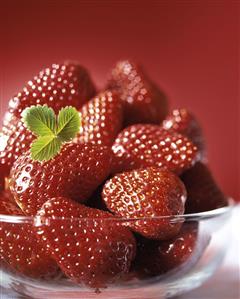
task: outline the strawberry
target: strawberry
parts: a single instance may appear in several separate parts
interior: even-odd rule
[[[5,188],[5,179],[3,174],[1,172],[0,175],[0,191],[4,190]]]
[[[93,192],[108,176],[110,171],[111,157],[111,152],[109,148],[102,146],[98,146],[91,144],[71,144],[65,145],[60,153],[53,159],[44,162],[34,161],[28,152],[19,157],[17,161],[15,162],[11,171],[9,183],[10,189],[16,201],[26,215],[34,215],[44,202],[52,197],[59,196],[66,196],[81,202],[89,198]]]
[[[200,162],[197,162],[195,166],[183,173],[181,177],[186,187],[188,195],[186,203],[186,213],[195,213],[207,211],[223,207],[229,205],[226,197],[219,188],[216,183],[210,171],[207,166]]]
[[[209,242],[209,239],[203,239],[200,241],[199,237],[198,228],[198,224],[195,222],[190,222],[188,223],[184,223],[178,235],[173,238],[169,240],[162,241],[154,240],[150,240],[143,238],[138,238],[137,253],[133,268],[135,269],[140,276],[154,276],[163,274],[171,270],[175,269],[179,271],[181,265],[181,269],[186,268],[192,267],[199,259],[201,257]]]
[[[52,199],[45,203],[37,215],[44,219],[54,218],[49,225],[43,225],[38,227],[38,233],[49,247],[53,255],[59,266],[66,275],[74,281],[78,283],[83,283],[91,287],[96,288],[104,287],[109,283],[115,280],[123,274],[128,272],[132,261],[135,256],[135,240],[131,232],[125,227],[115,218],[110,213],[84,206],[66,198],[59,197]]]
[[[22,89],[24,90],[10,100],[8,111],[5,116],[3,124],[2,133],[0,137],[0,171],[1,175],[0,182],[4,176],[8,176],[11,167],[16,159],[24,152],[28,150],[33,139],[33,135],[24,126],[20,118],[24,109],[29,106],[39,104],[47,104],[48,106],[53,108],[56,113],[62,108],[68,105],[72,105],[79,109],[88,100],[95,95],[95,88],[91,80],[87,71],[82,67],[78,65],[70,63],[66,63],[58,65],[55,64],[39,73],[32,81],[29,81],[27,86]]]
[[[177,176],[167,170],[161,169],[154,167],[150,167],[145,169],[141,169],[123,173],[116,175],[106,183],[103,189],[102,196],[109,210],[113,212],[115,215],[127,218],[137,218],[137,221],[129,221],[128,225],[135,231],[146,237],[154,239],[167,239],[177,234],[181,226],[181,223],[171,223],[171,217],[167,217],[163,219],[157,219],[157,217],[162,216],[182,215],[184,212],[184,205],[186,198],[186,191],[184,185]]]
[[[116,90],[120,93],[122,101],[123,101],[125,110],[124,114],[125,118],[125,125],[128,125],[136,123],[153,123],[157,124],[164,119],[167,114],[168,110],[168,105],[166,97],[162,91],[148,78],[144,72],[141,67],[130,61],[127,60],[118,62],[112,71],[112,73],[108,83],[108,88]]]
[[[173,132],[169,132],[159,126],[146,124],[139,124],[137,125],[133,125],[120,132],[112,147],[114,155],[114,160],[112,172],[115,173],[128,170],[152,166],[164,167],[178,174],[191,167],[199,158],[197,149],[188,138],[180,134]]]
[[[203,158],[205,155],[205,143],[201,127],[196,118],[186,109],[182,108],[183,109],[176,109],[172,111],[171,112],[165,119],[162,123],[162,125],[164,129],[174,131],[186,136],[196,145],[199,151],[200,153],[201,151]]]
[[[0,214],[5,215],[23,216],[24,215],[20,208],[17,205],[14,199],[9,190],[5,191],[0,192]]]
[[[56,274],[58,269],[56,262],[52,259],[40,241],[38,240],[31,222],[13,222],[11,218],[1,221],[0,232],[0,255],[7,264],[13,269],[27,276],[35,278],[48,277]],[[2,192],[0,195],[0,214],[19,216],[23,216],[23,213],[13,200],[9,192]]]
[[[77,142],[90,142],[96,144],[101,144],[111,146],[113,143],[122,126],[122,121],[123,115],[122,104],[119,99],[117,94],[110,91],[104,91],[83,106],[80,111],[81,114],[82,124],[80,131],[80,134],[76,137]]]
[[[13,164],[17,159],[20,155],[29,150],[31,144],[34,138],[33,134],[26,128],[22,121],[17,117],[13,115],[9,114],[7,115],[11,118],[7,119],[5,116],[5,119],[2,130],[2,134],[0,136],[0,175],[3,182],[5,177],[7,177]]]
[[[30,81],[25,88],[10,100],[9,105],[8,112],[18,117],[20,117],[23,110],[27,107],[38,104],[41,105],[45,104],[52,108],[56,113],[60,111],[60,109],[68,105],[72,105],[78,109],[95,94],[95,88],[86,69],[79,65],[72,63],[65,63],[61,64],[54,64],[50,67],[42,71]]]

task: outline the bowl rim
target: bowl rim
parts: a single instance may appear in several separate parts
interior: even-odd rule
[[[211,219],[231,214],[233,209],[236,204],[232,198],[228,198],[228,205],[223,207],[208,211],[202,212],[179,215],[153,216],[155,217],[150,216],[142,217],[119,217],[115,216],[106,218],[81,217],[77,218],[72,217],[47,217],[38,215],[32,216],[22,216],[8,215],[0,214],[0,223],[4,222],[9,223],[25,223],[34,224],[35,226],[39,226],[45,224],[49,225],[50,222],[59,220],[66,221],[90,221],[101,222],[114,221],[119,223],[124,222],[148,221],[151,220],[169,220],[171,223],[191,221],[197,221]]]

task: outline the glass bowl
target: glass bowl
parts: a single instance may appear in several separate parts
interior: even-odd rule
[[[64,275],[60,273],[54,277],[50,277],[43,279],[36,279],[30,278],[10,269],[6,264],[2,262],[0,276],[1,288],[7,292],[13,292],[26,298],[42,299],[43,298],[53,299],[72,298],[70,299],[79,298],[85,299],[92,298],[105,299],[109,298],[114,299],[153,299],[168,298],[185,293],[199,286],[212,276],[221,263],[225,255],[231,239],[231,231],[230,218],[233,206],[230,201],[230,206],[211,211],[180,216],[162,217],[155,217],[153,221],[164,221],[168,220],[172,223],[183,223],[183,227],[195,227],[197,232],[194,246],[192,251],[187,252],[186,257],[177,266],[171,267],[163,273],[152,275],[143,274],[139,269],[139,265],[137,261],[133,262],[132,268],[130,272],[117,281],[108,284],[107,287],[96,290],[73,282]],[[7,225],[14,226],[19,226],[30,225],[37,229],[48,226],[64,223],[71,221],[75,221],[88,229],[88,224],[94,222],[94,226],[102,225],[103,221],[108,223],[109,227],[116,219],[82,219],[40,219],[40,217],[23,217],[0,215],[0,220],[2,228]],[[154,218],[146,218],[142,219],[117,219],[124,225],[138,221],[152,221]],[[183,243],[181,250],[185,250]],[[177,242],[182,242],[179,237]]]

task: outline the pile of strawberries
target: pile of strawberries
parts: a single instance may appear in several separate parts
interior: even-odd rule
[[[75,282],[95,288],[101,288],[120,279],[126,279],[131,272],[140,277],[161,275],[182,265],[193,258],[198,240],[198,224],[172,220],[171,216],[207,211],[227,205],[227,200],[216,184],[206,164],[206,151],[201,129],[195,117],[186,109],[177,109],[169,112],[167,97],[148,77],[139,66],[130,61],[120,61],[113,69],[105,90],[98,93],[87,71],[81,66],[71,63],[55,64],[41,72],[10,100],[7,113],[4,118],[0,138],[0,214],[20,216],[35,216],[33,222],[15,223],[1,222],[0,231],[0,257],[2,266],[32,278],[46,278],[50,280],[62,273]],[[32,159],[29,149],[35,137],[24,125],[21,116],[24,109],[33,105],[46,105],[58,113],[62,107],[73,106],[79,111],[82,121],[80,132],[72,141],[65,144],[59,154],[49,161],[40,162]]]

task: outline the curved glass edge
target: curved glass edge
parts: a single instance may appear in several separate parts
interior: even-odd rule
[[[66,221],[91,221],[89,220],[103,222],[107,221],[124,222],[142,221],[157,220],[165,220],[170,219],[168,220],[172,222],[191,221],[197,221],[215,218],[224,215],[232,214],[231,213],[236,204],[232,198],[228,198],[229,205],[224,207],[209,211],[197,213],[187,214],[182,215],[162,216],[149,217],[129,218],[114,217],[104,218],[77,218],[55,217],[29,216],[22,216],[6,215],[0,214],[0,222],[15,223],[26,223],[33,224],[38,226],[43,224],[48,225],[53,221],[59,220]]]

